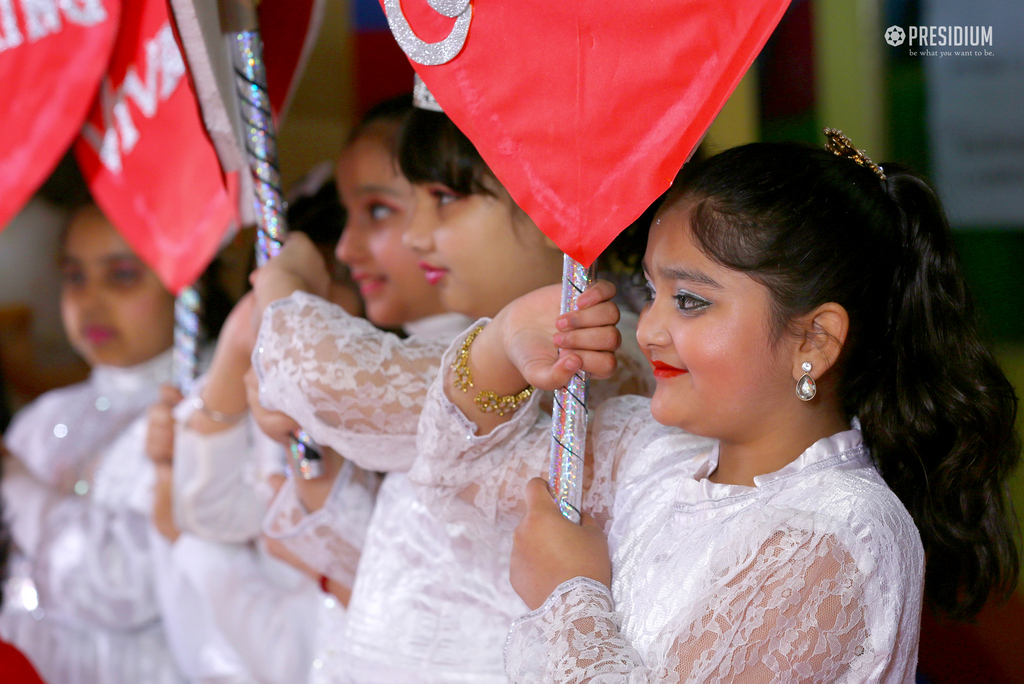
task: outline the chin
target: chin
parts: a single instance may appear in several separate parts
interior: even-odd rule
[[[101,365],[115,367],[128,367],[136,364],[126,359],[123,355],[115,353],[105,352],[97,352],[93,352],[82,355],[90,366]]]
[[[669,426],[678,426],[677,406],[674,406],[671,401],[660,397],[657,390],[651,400],[650,408],[652,416],[658,423]]]
[[[402,327],[403,322],[400,318],[386,303],[380,302],[368,302],[366,304],[366,318],[377,327],[384,328],[393,329]]]

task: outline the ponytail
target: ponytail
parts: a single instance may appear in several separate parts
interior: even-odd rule
[[[1005,484],[1019,457],[1021,444],[1013,426],[1018,402],[1012,387],[979,337],[977,321],[953,244],[952,234],[938,198],[920,178],[893,165],[886,165],[886,190],[892,201],[892,221],[900,247],[894,280],[885,318],[885,335],[864,342],[855,357],[863,360],[863,368],[847,367],[846,401],[849,414],[858,416],[882,476],[915,518],[926,550],[926,595],[936,607],[956,618],[973,617],[992,594],[1005,595],[1013,590],[1019,574],[1018,529]]]
[[[666,201],[666,206],[686,203],[693,240],[707,256],[762,283],[771,293],[776,335],[785,334],[788,322],[829,301],[842,305],[850,316],[850,332],[835,369],[837,390],[848,418],[857,417],[879,472],[916,521],[926,552],[926,595],[937,608],[958,619],[974,616],[990,596],[1008,595],[1019,576],[1019,530],[1005,486],[1022,448],[1014,427],[1018,398],[982,341],[949,226],[938,198],[923,180],[894,164],[885,164],[885,181],[870,169],[821,149],[795,144],[757,144],[736,147],[682,171]]]

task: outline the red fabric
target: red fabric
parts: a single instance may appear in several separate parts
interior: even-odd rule
[[[434,66],[413,65],[451,119],[470,139],[513,198],[564,251],[587,266],[615,237],[667,188],[689,153],[697,144],[785,12],[789,0],[658,0],[580,0],[571,3],[546,0],[490,0],[475,3],[466,46],[450,63]],[[424,40],[436,41],[446,36],[454,21],[435,13],[424,0],[405,0],[402,4],[412,29]]]
[[[259,20],[261,35],[264,45],[264,56],[268,91],[275,117],[281,118],[301,76],[304,48],[308,40],[315,41],[318,28],[313,6],[320,4],[315,0],[265,0],[259,4]],[[324,8],[318,7],[321,14]]]
[[[354,69],[357,113],[360,118],[375,105],[388,98],[410,92],[412,88],[413,72],[404,54],[389,31],[367,31],[354,34],[355,52]]]
[[[213,146],[206,134],[193,91],[185,75],[180,50],[171,33],[166,0],[135,0],[125,4],[118,40],[99,94],[74,151],[96,201],[136,252],[156,272],[168,289],[175,293],[195,280],[215,254],[220,240],[237,215],[237,190],[234,177],[223,178]]]
[[[45,684],[26,657],[12,645],[0,640],[0,682],[7,684]]]
[[[75,137],[93,98],[114,44],[120,10],[120,0],[103,0],[98,4],[105,18],[75,10],[74,3],[59,10],[54,23],[37,19],[30,24],[24,11],[15,12],[16,3],[9,3],[10,17],[0,8],[0,116],[0,130],[0,231],[4,228],[53,169]]]

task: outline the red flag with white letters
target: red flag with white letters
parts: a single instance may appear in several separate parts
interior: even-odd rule
[[[52,171],[74,139],[93,99],[114,45],[121,8],[121,0],[0,0],[0,123],[0,226],[2,230]]]
[[[153,268],[168,289],[176,293],[193,282],[212,259],[224,234],[235,222],[237,211],[237,178],[223,175],[217,156],[204,127],[196,98],[188,79],[184,60],[173,33],[166,0],[133,0],[124,4],[121,26],[112,57],[97,98],[75,146],[76,156],[99,206],[142,259]]]

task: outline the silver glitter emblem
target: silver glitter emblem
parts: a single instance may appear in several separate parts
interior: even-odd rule
[[[433,66],[449,62],[461,52],[466,40],[472,16],[472,6],[469,0],[428,0],[431,7],[441,15],[457,19],[451,33],[444,39],[435,43],[429,43],[418,37],[409,24],[401,9],[401,0],[384,0],[384,6],[389,26],[397,42],[410,59],[420,65]]]

